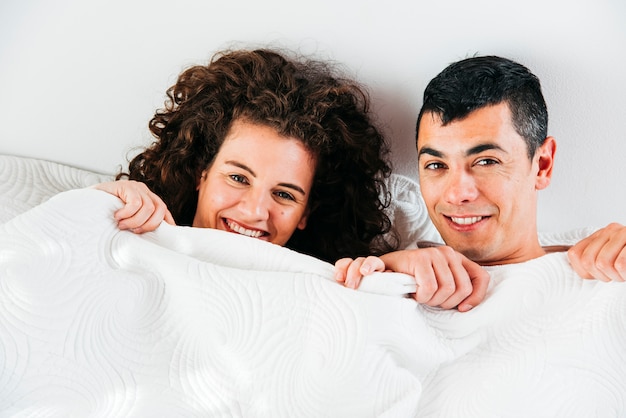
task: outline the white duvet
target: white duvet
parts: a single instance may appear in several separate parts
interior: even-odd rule
[[[219,231],[162,225],[156,232],[140,236],[118,230],[111,215],[121,202],[106,193],[85,189],[66,192],[0,225],[0,416],[41,417],[157,417],[377,417],[626,417],[626,284],[582,280],[573,273],[564,254],[552,254],[524,264],[489,268],[493,280],[487,299],[468,314],[422,307],[403,295],[415,289],[411,277],[386,272],[367,279],[359,292],[346,289],[332,281],[332,266],[281,247]]]

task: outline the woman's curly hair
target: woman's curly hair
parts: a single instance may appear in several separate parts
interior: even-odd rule
[[[196,188],[202,173],[212,162],[234,121],[239,119],[273,128],[281,135],[298,138],[316,158],[317,165],[308,206],[309,214],[306,229],[295,231],[286,247],[332,262],[343,257],[353,257],[390,251],[396,247],[397,238],[392,234],[390,221],[385,212],[390,200],[384,181],[392,171],[387,159],[389,150],[382,135],[371,119],[368,94],[356,82],[336,76],[329,64],[319,61],[289,59],[275,51],[262,49],[226,51],[216,54],[207,66],[193,66],[180,74],[175,85],[168,89],[165,108],[157,111],[149,123],[150,130],[157,140],[131,160],[128,172],[117,175],[143,182],[164,200],[178,225],[191,225],[196,211],[198,195]]]

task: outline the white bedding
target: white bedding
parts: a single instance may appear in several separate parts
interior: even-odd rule
[[[332,266],[274,245],[217,231],[162,225],[156,232],[140,236],[117,230],[111,216],[120,201],[102,192],[85,189],[62,193],[0,225],[0,416],[107,416],[377,417],[626,417],[626,284],[582,280],[573,274],[564,254],[554,254],[520,265],[490,268],[492,283],[487,300],[468,314],[422,307],[402,296],[415,288],[408,276],[386,273],[367,279],[359,292],[343,288],[332,281]]]

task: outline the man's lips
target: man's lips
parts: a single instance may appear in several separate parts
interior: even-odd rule
[[[491,216],[457,216],[443,215],[443,216],[450,228],[460,232],[471,232],[477,229],[479,225],[485,222]]]
[[[270,235],[265,231],[256,229],[252,229],[245,227],[230,219],[223,218],[223,221],[230,231],[243,235],[254,238],[261,238],[265,236]]]
[[[446,217],[448,218],[454,223],[460,225],[466,226],[467,225],[472,225],[477,223],[486,217],[481,216],[459,217],[449,216],[451,217]]]

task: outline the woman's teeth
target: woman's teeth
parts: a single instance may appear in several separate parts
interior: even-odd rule
[[[262,231],[254,230],[252,230],[245,228],[234,222],[227,220],[226,222],[229,228],[238,233],[242,235],[243,235],[254,238],[259,238],[263,233]]]

